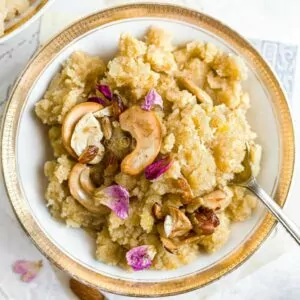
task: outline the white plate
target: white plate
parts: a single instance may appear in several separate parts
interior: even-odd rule
[[[73,25],[47,45],[33,60],[17,84],[12,97],[5,120],[3,138],[3,164],[6,183],[12,203],[21,222],[38,247],[52,260],[62,268],[89,283],[116,293],[140,295],[164,295],[186,291],[208,283],[236,267],[248,257],[260,244],[268,234],[275,222],[260,204],[250,221],[233,224],[229,241],[222,249],[211,255],[200,255],[193,263],[172,271],[147,271],[131,273],[95,260],[94,255],[95,243],[83,230],[68,228],[51,217],[45,205],[44,194],[47,182],[43,174],[43,166],[45,161],[52,158],[46,129],[34,114],[34,104],[40,100],[52,78],[60,69],[63,62],[76,50],[85,51],[92,55],[99,55],[107,61],[116,53],[120,32],[130,32],[137,37],[142,37],[150,26],[155,25],[175,33],[174,43],[179,44],[196,39],[212,42],[228,52],[240,55],[244,58],[249,70],[249,78],[244,85],[244,90],[249,92],[252,106],[248,115],[248,119],[254,131],[258,133],[258,142],[263,146],[263,158],[259,182],[269,194],[275,197],[279,203],[284,204],[293,172],[294,151],[293,130],[287,103],[278,82],[263,60],[250,45],[233,32],[216,21],[205,16],[185,9],[168,6],[162,6],[145,5],[147,12],[142,10],[143,4],[131,7],[131,13],[135,13],[134,8],[140,9],[140,15],[145,17],[126,19],[128,12],[125,8],[116,8],[116,14],[98,13]],[[125,18],[99,26],[105,17],[113,15],[115,19],[120,19],[118,12],[123,12]],[[159,286],[153,291],[153,282],[159,282]],[[111,281],[112,277],[121,281]],[[183,21],[181,15],[187,16]],[[140,285],[132,284],[139,281]],[[13,142],[16,138],[16,148]],[[194,24],[198,19],[199,25]]]

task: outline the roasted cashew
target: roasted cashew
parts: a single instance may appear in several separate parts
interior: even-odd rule
[[[136,140],[136,146],[133,152],[132,152],[124,158],[121,164],[121,172],[131,175],[137,175],[142,172],[145,168],[153,162],[157,156],[160,150],[162,141],[162,134],[161,125],[155,113],[151,111],[145,111],[137,106],[132,106],[120,115],[120,125],[123,131],[128,131]]]
[[[189,219],[185,214],[185,213],[178,209],[178,208],[171,206],[169,206],[169,211],[170,215],[167,215],[164,222],[164,230],[167,238],[172,238],[182,236],[186,234],[192,229],[192,225]]]
[[[77,123],[85,114],[98,111],[102,109],[102,105],[92,102],[85,102],[77,105],[72,108],[68,113],[64,119],[62,125],[62,138],[65,149],[68,151],[71,156],[77,159],[78,158],[77,154],[74,151],[71,146],[71,141],[74,129]]]
[[[86,177],[89,169],[85,164],[76,163],[72,169],[70,174],[68,183],[71,195],[83,206],[89,211],[93,213],[100,214],[105,214],[109,212],[109,209],[104,206],[96,206],[92,200],[92,196],[94,188],[91,182],[88,182]]]

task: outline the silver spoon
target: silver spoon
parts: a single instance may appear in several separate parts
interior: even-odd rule
[[[300,245],[300,230],[296,224],[286,215],[282,209],[264,190],[257,182],[256,178],[252,175],[252,169],[250,163],[249,152],[250,154],[249,146],[250,145],[246,144],[246,152],[245,157],[242,163],[244,167],[244,169],[241,173],[237,173],[234,178],[231,182],[231,184],[239,186],[246,188],[255,194],[262,202],[273,215],[285,228],[298,244]]]

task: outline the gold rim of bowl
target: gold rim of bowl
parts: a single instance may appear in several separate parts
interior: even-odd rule
[[[26,11],[21,18],[14,24],[8,28],[4,30],[4,34],[1,36],[0,37],[0,43],[2,38],[4,39],[5,38],[13,32],[20,28],[22,26],[40,11],[49,1],[50,0],[42,0],[37,6],[31,9],[32,8],[29,8],[27,13]]]
[[[6,188],[15,213],[19,221],[34,243],[47,258],[61,269],[67,272],[77,279],[87,284],[112,293],[133,296],[149,297],[173,295],[197,289],[214,281],[237,268],[256,251],[269,234],[276,223],[275,219],[268,213],[245,242],[220,261],[204,270],[188,275],[166,281],[144,282],[113,278],[93,271],[75,261],[52,243],[41,229],[31,214],[30,209],[19,181],[16,157],[16,147],[18,123],[30,89],[39,75],[58,54],[62,49],[75,39],[92,30],[114,21],[142,17],[153,17],[181,21],[194,26],[199,27],[215,35],[229,44],[250,62],[252,66],[259,76],[261,81],[267,89],[272,99],[272,104],[278,118],[282,151],[281,171],[278,177],[278,183],[274,196],[276,200],[282,207],[286,200],[292,179],[294,164],[294,156],[295,150],[293,126],[291,117],[285,95],[278,81],[268,65],[251,45],[243,38],[227,26],[216,20],[199,12],[178,6],[163,4],[150,4],[146,3],[120,6],[101,11],[78,21],[64,30],[51,40],[35,55],[18,80],[13,90],[7,106],[6,113],[3,118],[2,139],[2,164]]]

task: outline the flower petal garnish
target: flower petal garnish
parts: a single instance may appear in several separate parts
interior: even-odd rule
[[[88,102],[93,102],[98,103],[104,106],[107,106],[107,103],[101,98],[96,96],[92,96],[88,98]]]
[[[145,98],[144,102],[141,106],[142,109],[147,111],[151,110],[151,108],[155,105],[159,105],[163,110],[163,102],[162,98],[153,87],[148,93]]]
[[[120,185],[114,185],[101,189],[97,189],[94,195],[95,201],[110,208],[110,209],[114,211],[117,216],[122,219],[126,219],[128,217],[129,205],[129,193],[126,188],[125,188]]]
[[[146,179],[151,180],[153,180],[157,178],[167,171],[171,166],[172,166],[173,162],[170,157],[166,157],[159,160],[158,160],[145,168],[145,175]]]
[[[97,90],[102,93],[104,97],[105,97],[109,100],[112,100],[112,92],[109,86],[105,84],[97,84],[96,87]]]
[[[25,282],[30,282],[36,277],[43,265],[43,264],[42,260],[41,260],[37,262],[33,261],[22,260],[18,260],[14,263],[13,267],[13,271],[16,273],[21,275],[21,280]]]
[[[132,267],[134,271],[138,271],[150,268],[152,264],[152,260],[153,260],[156,254],[156,250],[154,246],[150,245],[144,245],[133,248],[126,253],[126,258],[128,265]]]

